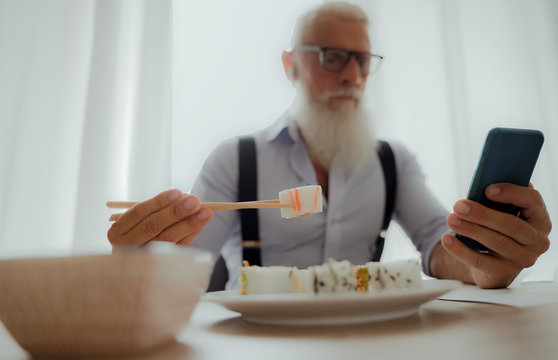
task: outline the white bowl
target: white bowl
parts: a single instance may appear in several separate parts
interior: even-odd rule
[[[14,338],[25,350],[34,355],[62,355],[125,354],[136,353],[172,341],[188,320],[195,305],[206,289],[213,266],[213,258],[210,253],[169,244],[163,247],[159,244],[145,249],[121,252],[113,255],[79,256],[70,257],[8,260],[0,261],[0,319]]]

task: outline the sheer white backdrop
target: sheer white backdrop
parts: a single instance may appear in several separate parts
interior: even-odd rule
[[[105,250],[110,249],[106,236],[109,212],[103,204],[110,199],[143,198],[170,186],[170,57],[170,1],[74,1],[70,0],[22,1],[0,1],[0,162],[0,255],[5,256],[47,252]]]
[[[171,186],[188,190],[205,157],[220,140],[267,126],[289,106],[295,92],[282,74],[280,52],[288,46],[295,15],[316,1],[285,0],[280,2],[268,0],[214,1],[168,0],[164,1],[58,0],[32,1],[0,0],[0,255],[54,250],[109,249],[106,237],[108,211],[104,206],[105,200],[143,199]],[[416,153],[431,186],[448,209],[456,199],[465,196],[487,130],[494,126],[541,128],[547,139],[532,182],[544,194],[551,216],[558,210],[558,192],[554,185],[557,155],[558,73],[558,2],[550,0],[420,0],[356,0],[371,16],[373,49],[387,57],[379,74],[370,79],[368,95],[380,136],[403,141]],[[389,258],[414,254],[403,234],[394,226],[384,255]],[[557,246],[553,245],[537,266],[558,262]]]

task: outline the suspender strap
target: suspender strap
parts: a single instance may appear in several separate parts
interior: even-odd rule
[[[239,166],[238,189],[238,201],[253,201],[257,200],[258,187],[257,180],[257,169],[255,139],[251,136],[239,138]],[[257,265],[261,266],[261,259],[259,245],[259,226],[258,213],[257,209],[240,209],[241,234],[243,245],[243,259],[248,261],[252,265]]]
[[[386,233],[390,223],[395,204],[397,177],[395,166],[395,159],[390,145],[385,141],[379,141],[379,148],[378,153],[381,163],[383,171],[386,191],[384,217],[382,227],[377,239],[376,246],[376,251],[371,261],[379,261],[384,247]]]

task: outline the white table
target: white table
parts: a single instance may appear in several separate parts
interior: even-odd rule
[[[334,359],[338,360],[353,359],[515,359],[558,359],[558,284],[541,285],[544,294],[552,293],[557,294],[557,301],[551,304],[522,308],[490,304],[435,300],[423,305],[417,315],[393,321],[354,326],[300,328],[255,325],[245,322],[239,315],[212,303],[199,302],[188,325],[179,333],[176,342],[140,356],[126,357],[126,359],[201,359],[207,360],[218,359]],[[0,360],[21,360],[30,358],[13,340],[4,328],[0,326]]]

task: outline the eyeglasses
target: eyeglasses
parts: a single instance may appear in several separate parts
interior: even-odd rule
[[[293,51],[312,52],[319,52],[319,61],[322,68],[328,72],[337,73],[341,72],[347,65],[353,55],[359,66],[360,72],[362,76],[376,73],[383,59],[383,56],[370,53],[362,52],[350,51],[338,48],[330,47],[325,47],[306,45],[302,45],[294,48]]]

